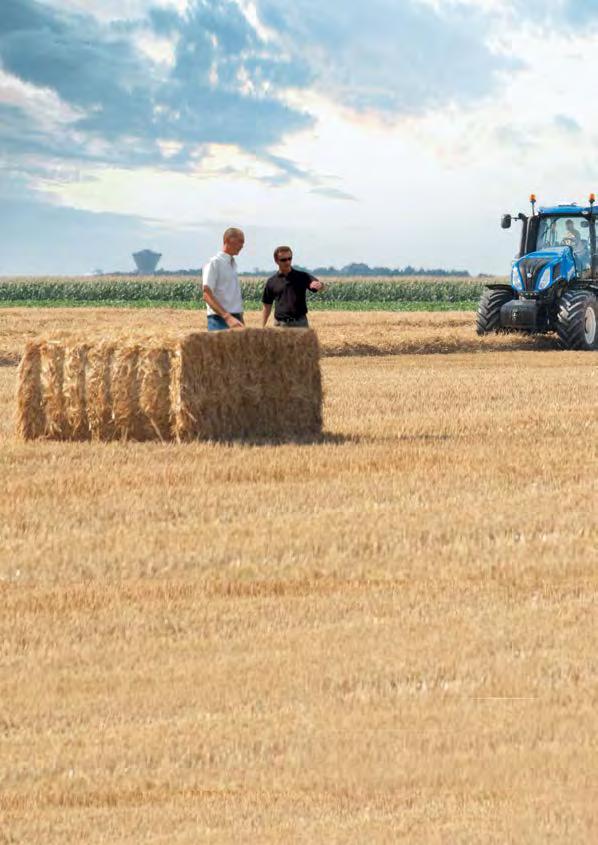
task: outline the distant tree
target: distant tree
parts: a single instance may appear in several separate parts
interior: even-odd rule
[[[341,270],[341,274],[344,275],[353,276],[357,275],[364,276],[371,275],[371,269],[368,264],[362,263],[352,263],[344,266]]]
[[[337,276],[341,273],[338,269],[333,266],[327,267],[317,267],[312,270],[313,274],[317,276]]]

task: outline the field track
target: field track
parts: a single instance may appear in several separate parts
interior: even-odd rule
[[[0,311],[0,465],[0,645],[0,842],[62,843],[225,842],[594,843],[598,829],[596,771],[598,724],[598,523],[598,356],[556,351],[551,341],[475,337],[468,314],[315,314],[313,321],[324,349],[325,435],[319,443],[269,446],[19,443],[12,434],[16,367],[27,336],[75,329],[86,337],[125,330],[135,335],[203,326],[204,316],[191,312],[17,310]]]

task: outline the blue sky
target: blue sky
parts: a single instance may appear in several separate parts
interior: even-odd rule
[[[218,247],[222,230],[231,224],[245,228],[248,243],[240,261],[244,269],[270,266],[273,245],[290,241],[299,262],[309,266],[365,261],[371,264],[465,267],[474,272],[507,272],[515,237],[497,228],[501,212],[521,209],[531,189],[548,203],[583,199],[598,186],[593,162],[598,132],[589,59],[598,42],[598,0],[370,0],[366,3],[338,0],[148,0],[3,0],[0,23],[0,273],[85,273],[95,269],[130,269],[132,252],[148,246],[163,253],[165,268],[199,267]]]

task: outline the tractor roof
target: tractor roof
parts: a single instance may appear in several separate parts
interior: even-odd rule
[[[539,208],[539,214],[544,215],[579,215],[583,213],[592,213],[592,207],[590,206],[584,207],[573,204],[564,204],[555,206]]]

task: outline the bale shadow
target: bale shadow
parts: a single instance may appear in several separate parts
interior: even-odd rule
[[[359,444],[364,440],[360,435],[325,432],[300,435],[296,434],[282,435],[257,435],[221,438],[211,438],[209,442],[221,445],[258,447],[271,446],[305,445],[309,446],[318,445],[336,445]],[[209,441],[194,441],[198,442],[207,442]]]
[[[295,435],[270,437],[266,436],[258,436],[231,438],[212,438],[209,442],[227,446],[262,447],[266,446],[270,447],[306,445],[306,446],[323,445],[345,446],[350,445],[383,445],[403,443],[434,443],[438,444],[461,439],[463,435],[441,433],[403,434],[371,435],[365,434],[323,432],[319,434],[299,436]],[[209,441],[194,441],[198,442],[207,442]]]

